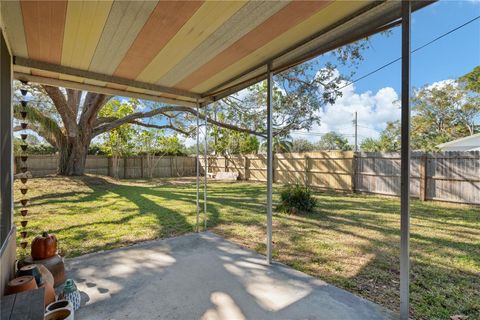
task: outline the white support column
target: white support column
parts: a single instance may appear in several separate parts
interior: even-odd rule
[[[200,169],[199,148],[199,137],[200,133],[199,126],[199,104],[197,101],[196,109],[197,113],[196,124],[196,232],[199,232],[199,216],[200,214],[199,197],[200,173]]]
[[[411,21],[411,4],[410,0],[406,0],[402,2],[402,63],[401,112],[401,197],[400,201],[401,211],[401,222],[400,229],[401,233],[400,254],[400,320],[409,320],[409,295],[410,273],[409,248],[410,234],[410,213],[409,209],[410,201],[410,121],[410,47]]]
[[[271,68],[270,63],[267,68],[268,72],[267,77],[267,263],[270,264],[272,260],[272,187],[273,173],[272,140],[272,98],[273,82]]]
[[[208,115],[207,111],[208,109],[208,105],[205,105],[204,110],[205,116],[204,120],[205,130],[204,134],[205,134],[204,140],[205,144],[204,149],[204,169],[205,173],[204,178],[204,231],[208,230],[207,229],[208,214],[207,213],[207,196],[208,174],[208,160],[207,156],[208,148]]]

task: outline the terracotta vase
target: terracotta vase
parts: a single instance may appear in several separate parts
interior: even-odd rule
[[[56,255],[52,257],[42,260],[33,260],[32,256],[27,256],[23,261],[24,264],[35,264],[44,266],[51,274],[54,280],[54,287],[57,287],[65,282],[65,268],[63,259],[60,255]]]
[[[53,285],[45,281],[39,288],[44,288],[45,290],[44,301],[44,305],[45,307],[50,304],[54,302],[55,302],[56,298],[55,293],[55,289],[54,291]]]
[[[44,282],[42,275],[39,268],[36,264],[31,264],[33,265],[28,265],[23,267],[18,270],[18,276],[33,276],[35,279],[38,287],[39,286],[40,287]]]
[[[35,280],[33,276],[22,276],[14,279],[8,282],[6,290],[7,294],[13,294],[30,290],[37,289],[37,285]]]
[[[54,281],[54,278],[52,274],[44,265],[40,264],[35,264],[37,265],[39,269],[41,274],[44,281],[51,284],[53,287],[55,283]]]

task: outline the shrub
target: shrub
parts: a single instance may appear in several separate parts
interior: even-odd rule
[[[279,208],[282,211],[290,213],[301,212],[311,212],[316,204],[316,200],[313,196],[310,188],[297,184],[295,185],[285,186],[281,191],[280,195],[281,201]]]

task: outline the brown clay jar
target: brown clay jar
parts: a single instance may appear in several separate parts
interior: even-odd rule
[[[9,281],[6,289],[6,293],[9,294],[13,294],[30,290],[37,289],[37,285],[34,277],[32,276],[21,276]]]

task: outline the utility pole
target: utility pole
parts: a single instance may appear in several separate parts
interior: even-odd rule
[[[355,111],[354,123],[355,129],[355,152],[358,152],[358,126],[357,111]]]

